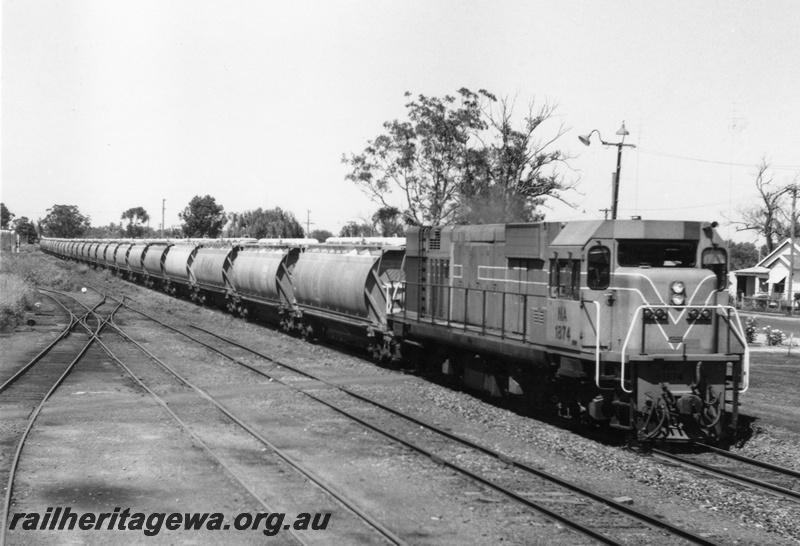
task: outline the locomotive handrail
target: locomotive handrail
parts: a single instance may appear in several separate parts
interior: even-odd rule
[[[503,290],[464,286],[460,287],[442,283],[415,282],[404,280],[401,283],[404,297],[407,292],[406,287],[411,286],[420,288],[416,293],[416,302],[417,306],[416,317],[417,322],[428,322],[428,316],[430,324],[435,324],[437,319],[446,321],[447,327],[457,327],[466,331],[470,326],[479,327],[481,335],[487,335],[503,339],[513,334],[519,334],[521,343],[526,343],[528,318],[528,297],[537,295],[520,292],[511,292]],[[521,331],[515,331],[509,332],[505,318],[505,311],[506,301],[509,296],[516,296],[522,298],[521,313]],[[501,303],[500,322],[499,327],[487,326],[486,312],[488,307],[486,300],[486,294],[501,296]],[[432,298],[425,301],[431,307],[423,312],[419,310],[422,304],[422,288],[437,289],[443,289],[442,298],[445,302],[444,308],[440,313],[436,308]],[[469,323],[469,298],[470,292],[476,292],[481,294],[480,303],[480,323]],[[458,298],[463,304],[463,318],[459,321],[454,317],[453,304],[457,291],[463,291],[463,298]],[[405,320],[408,315],[407,302],[404,298],[402,315]]]
[[[595,304],[596,310],[596,328],[595,361],[595,379],[597,387],[601,390],[600,379],[600,335],[601,307],[599,301],[585,301],[582,303],[591,303]]]
[[[400,289],[401,289],[402,281],[389,281],[388,283],[382,284],[386,292],[386,315],[394,314],[394,308],[395,302],[399,301],[398,295],[401,294]],[[404,307],[404,299],[402,304]]]
[[[681,309],[688,309],[692,308],[724,310],[728,312],[729,317],[731,309],[737,321],[739,330],[733,327],[733,323],[729,321],[727,324],[729,333],[731,330],[744,347],[744,352],[742,356],[743,364],[742,376],[743,378],[743,385],[739,387],[739,393],[745,393],[749,387],[749,348],[745,339],[741,332],[743,331],[740,318],[737,310],[731,306],[694,304],[696,305],[684,305]],[[637,319],[639,312],[646,308],[663,308],[668,309],[674,307],[666,304],[643,304],[635,309],[626,337],[621,350],[620,386],[625,393],[633,393],[633,391],[625,388],[625,372],[627,347],[634,329],[638,323]]]

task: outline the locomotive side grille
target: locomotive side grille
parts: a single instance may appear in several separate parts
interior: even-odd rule
[[[428,250],[439,250],[441,245],[441,229],[434,229],[432,235],[428,241]]]
[[[532,319],[533,323],[538,324],[544,324],[545,314],[545,310],[542,308],[536,308],[532,310]]]

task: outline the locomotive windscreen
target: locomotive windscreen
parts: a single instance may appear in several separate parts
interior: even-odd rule
[[[634,240],[619,240],[618,245],[618,265],[625,267],[669,267],[690,268],[695,267],[697,256],[697,243],[693,241]]]

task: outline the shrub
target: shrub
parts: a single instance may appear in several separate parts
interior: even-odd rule
[[[78,264],[71,262],[57,263],[44,259],[43,255],[39,253],[38,249],[27,252],[15,253],[3,253],[2,272],[14,274],[32,287],[47,287],[55,290],[72,291],[79,289],[89,268],[84,264]]]
[[[15,327],[24,317],[25,310],[31,310],[38,297],[37,288],[43,287],[66,292],[78,290],[92,279],[108,279],[109,275],[108,271],[96,272],[86,265],[69,262],[56,262],[47,258],[38,250],[38,246],[24,245],[18,254],[2,248],[2,259],[0,259],[0,329],[9,329]]]
[[[781,345],[786,338],[786,334],[778,329],[773,329],[768,326],[764,326],[763,330],[766,336],[767,344],[771,346],[776,346]]]
[[[25,311],[32,308],[36,301],[37,293],[31,286],[25,283],[23,279],[16,275],[10,273],[0,272],[0,329],[4,330],[12,328],[22,321]]]
[[[750,317],[746,319],[746,329],[745,327],[746,340],[749,345],[755,342],[755,340],[757,329],[757,325],[758,321],[756,317]]]

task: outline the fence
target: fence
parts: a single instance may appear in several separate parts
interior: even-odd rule
[[[776,294],[771,296],[762,295],[756,296],[740,297],[736,299],[735,308],[748,311],[775,311],[773,312],[787,311],[789,307],[787,300],[783,298],[783,294]],[[800,293],[794,295],[794,309],[800,308]]]

